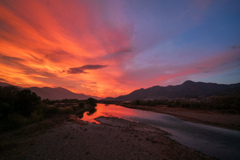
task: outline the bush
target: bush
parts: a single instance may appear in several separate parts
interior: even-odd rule
[[[45,107],[43,110],[43,114],[45,118],[47,118],[51,117],[55,114],[59,113],[59,108],[57,107]]]
[[[13,108],[10,104],[6,102],[1,102],[0,100],[0,119],[6,119],[9,114],[13,112]]]
[[[75,112],[77,111],[77,107],[75,106],[71,106],[71,107],[74,113]]]
[[[27,89],[22,90],[17,87],[13,86],[9,86],[5,87],[0,87],[0,118],[2,127],[6,129],[6,130],[19,128],[30,123],[36,122],[40,120],[42,120],[44,107],[42,101],[41,103],[41,98],[34,93]]]
[[[8,125],[7,124],[7,129],[17,129],[27,124],[27,118],[19,114],[15,113],[8,115],[7,123]]]
[[[13,86],[8,86],[4,87],[0,87],[0,119],[2,120],[7,119],[8,115],[13,113],[16,112],[15,104],[17,96],[17,93],[21,90],[17,87]]]
[[[35,111],[31,113],[30,118],[30,123],[33,123],[41,121],[43,119],[43,115],[42,112],[36,111]]]
[[[16,106],[16,110],[22,115],[26,117],[29,117],[32,112],[38,109],[37,106],[38,108],[38,106],[41,102],[41,98],[34,93],[27,89],[26,89],[19,91],[17,94]]]
[[[29,117],[31,114],[33,112],[39,109],[38,107],[40,106],[41,102],[41,98],[34,93],[27,89],[20,90],[19,88],[12,86],[9,86],[5,87],[0,87],[0,119],[7,119],[8,115],[16,113],[17,114],[19,114],[25,117]]]
[[[90,111],[86,114],[91,115],[97,111],[95,107],[90,108],[88,111]]]
[[[79,102],[78,104],[79,108],[84,108],[84,103],[83,102]]]
[[[73,108],[71,107],[67,107],[69,108],[64,108],[63,111],[66,115],[67,114],[73,113]]]
[[[96,106],[97,106],[96,102],[97,104],[97,100],[93,98],[88,98],[86,103],[90,105],[95,107]]]

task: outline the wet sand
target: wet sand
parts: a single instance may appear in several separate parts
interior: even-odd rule
[[[5,155],[2,159],[34,159],[39,160],[48,159],[52,160],[57,159],[61,160],[66,159],[76,160],[83,159],[123,159],[148,159],[155,160],[153,159],[186,160],[211,159],[211,158],[184,146],[170,139],[167,133],[157,128],[143,124],[129,121],[113,117],[100,117],[96,119],[102,124],[89,123],[78,120],[71,122],[65,122],[50,129],[44,131],[44,132],[34,136],[29,136],[32,138],[22,145],[22,155],[12,158]],[[14,140],[17,141],[16,137]]]
[[[176,117],[180,118],[187,121],[191,121],[192,122],[205,124],[213,126],[225,128],[229,129],[238,130],[240,131],[240,115],[230,114],[225,114],[214,111],[195,110],[191,109],[181,108],[176,107],[156,106],[142,106],[130,105],[126,105],[128,106],[123,106],[125,107],[144,110],[150,111],[167,114],[172,115]]]

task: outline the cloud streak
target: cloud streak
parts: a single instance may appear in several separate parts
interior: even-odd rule
[[[205,78],[215,82],[221,82],[221,78],[226,82],[232,83],[234,78],[223,76],[229,72],[234,73],[239,72],[239,50],[240,34],[238,29],[240,25],[239,19],[240,15],[239,8],[239,2],[234,0],[230,2],[220,1],[197,0],[190,3],[186,0],[175,2],[135,0],[131,1],[125,0],[118,1],[106,0],[80,0],[73,0],[69,1],[61,0],[24,0],[18,1],[0,0],[0,78],[11,84],[19,85],[23,87],[35,86],[64,87],[75,92],[105,97],[126,94],[136,89],[156,85],[178,84],[188,79],[200,81]]]
[[[89,73],[84,70],[95,70],[107,67],[107,65],[84,65],[84,66],[73,68],[68,68],[70,69],[66,71],[68,72],[66,73],[71,74],[85,73]]]

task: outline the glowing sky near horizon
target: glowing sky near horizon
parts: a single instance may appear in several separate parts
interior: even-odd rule
[[[156,0],[66,0],[0,0],[0,81],[24,87],[36,86],[41,87],[63,87],[74,92],[103,97],[116,96],[129,93],[134,90],[159,85],[163,86],[180,84],[187,80],[222,83],[228,84],[240,82],[240,0],[184,0],[178,1]]]

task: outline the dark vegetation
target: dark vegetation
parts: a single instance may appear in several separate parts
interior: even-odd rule
[[[97,100],[93,98],[89,98],[86,100],[70,99],[56,100],[52,100],[44,99],[42,102],[48,106],[48,111],[54,112],[49,114],[53,114],[58,113],[71,114],[75,114],[77,117],[82,118],[83,114],[86,112],[88,112],[89,115],[94,113],[96,111],[97,101]]]
[[[57,100],[53,100],[45,99],[43,100],[33,92],[27,89],[21,89],[15,86],[5,86],[0,88],[0,159],[22,159],[26,153],[26,147],[36,144],[33,137],[67,120],[71,120],[72,114],[74,118],[83,116],[84,111],[89,113],[87,114],[91,114],[96,111],[95,107],[96,107],[97,100],[90,98],[86,100],[70,99]]]
[[[130,106],[154,106],[159,107],[163,106],[170,107],[179,107],[193,109],[199,110],[203,110],[218,111],[222,113],[236,114],[240,114],[240,95],[223,95],[221,96],[213,96],[202,98],[188,98],[170,99],[166,99],[146,100],[138,100],[123,102],[115,101],[101,101],[104,103],[111,103],[120,104],[127,107]]]
[[[96,107],[97,100],[90,98],[86,100],[70,99],[56,100],[52,101],[47,99],[41,100],[41,97],[38,96],[33,92],[28,89],[21,89],[15,86],[7,86],[3,87],[0,87],[0,128],[1,132],[7,131],[20,128],[29,124],[32,124],[44,120],[48,118],[52,118],[60,115],[65,116],[70,114],[74,114],[78,117],[82,117],[84,112],[88,111],[88,114],[92,114],[96,111],[95,107]]]
[[[22,90],[17,87],[13,86],[8,86],[4,87],[0,87],[0,114],[1,126],[1,130],[6,130],[11,129],[18,128],[21,126],[38,121],[43,118],[42,115],[44,109],[44,105],[41,101],[41,98],[34,93],[29,90],[25,89]]]
[[[96,106],[97,100],[90,98],[86,100],[71,99],[55,100],[51,100],[47,99],[41,100],[41,98],[33,92],[27,89],[21,89],[15,86],[5,86],[0,88],[0,131],[2,132],[10,130],[19,128],[26,125],[35,123],[45,119],[55,117],[60,115],[67,116],[73,114],[77,117],[81,118],[86,111],[88,115],[93,114],[96,110]],[[124,106],[154,106],[159,107],[163,106],[170,107],[180,107],[192,109],[207,110],[215,110],[223,113],[240,114],[240,95],[236,94],[232,94],[228,95],[226,94],[222,95],[203,97],[190,97],[170,99],[143,100],[135,100],[126,102],[116,101],[97,101],[104,103],[115,103],[120,104]]]

